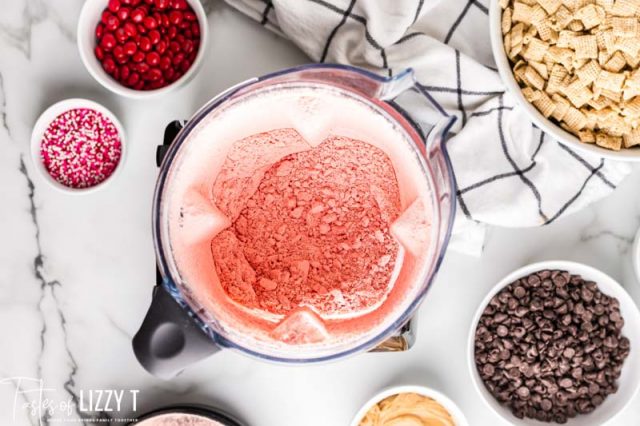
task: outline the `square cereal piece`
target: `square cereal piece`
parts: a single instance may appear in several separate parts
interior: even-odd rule
[[[545,81],[532,66],[526,66],[524,74],[524,81],[530,86],[538,90],[544,90]]]
[[[611,56],[606,50],[600,50],[598,56],[598,64],[602,67],[607,63]]]
[[[549,71],[546,65],[541,62],[531,61],[527,64],[532,67],[533,67],[544,80],[548,80],[549,76]]]
[[[609,89],[596,88],[593,93],[597,95],[595,96],[602,96],[607,98],[611,100],[612,102],[611,107],[615,107],[615,105],[618,105],[622,100],[622,92],[609,90]]]
[[[573,48],[575,43],[575,39],[579,36],[579,33],[573,31],[567,30],[560,30],[558,40],[555,46],[562,48]]]
[[[601,32],[605,47],[604,47],[606,51],[611,52],[615,52],[617,49],[616,45],[617,41],[617,37],[614,35],[612,30],[607,30],[602,32]]]
[[[596,144],[599,146],[616,151],[620,150],[622,146],[622,138],[617,136],[612,136],[602,132],[596,133]]]
[[[577,79],[563,89],[563,93],[576,108],[580,108],[586,104],[590,100],[595,96],[579,79]]]
[[[640,48],[640,37],[632,37],[630,38],[617,38],[614,43],[613,50],[618,50],[631,56],[635,58],[639,56]]]
[[[503,11],[502,15],[501,24],[501,30],[503,35],[508,34],[512,27],[512,8],[508,8]]]
[[[591,144],[595,143],[595,135],[593,131],[588,129],[584,129],[578,132],[578,136],[582,143],[587,143]]]
[[[640,69],[636,69],[628,75],[626,80],[625,81],[625,87],[629,87],[640,88]]]
[[[552,28],[557,31],[564,30],[567,26],[573,19],[573,13],[568,9],[564,6],[560,6],[560,7],[556,13],[552,18],[554,22],[552,25]]]
[[[576,37],[574,41],[574,47],[576,58],[581,59],[598,58],[598,50],[596,38],[594,35],[585,35]]]
[[[518,1],[514,3],[513,7],[512,20],[515,22],[521,22],[527,25],[531,25],[531,18],[533,13],[532,8],[524,3]]]
[[[612,102],[611,100],[607,98],[602,96],[598,96],[598,97],[591,99],[587,104],[594,109],[594,110],[599,111],[610,106]]]
[[[635,87],[626,87],[623,89],[622,100],[626,102],[632,99],[637,96],[640,96],[640,89]]]
[[[536,38],[532,38],[528,44],[522,55],[526,60],[539,62],[542,61],[546,53],[549,48],[548,44]]]
[[[635,37],[638,32],[638,22],[637,18],[633,17],[619,17],[615,16],[611,18],[612,30],[613,34],[617,37]]]
[[[560,8],[562,4],[560,0],[537,0],[537,2],[547,13],[551,15],[556,13],[556,11]]]
[[[594,86],[596,87],[615,92],[621,92],[626,77],[624,73],[614,73],[604,70],[602,70],[597,78],[594,82]]]
[[[525,98],[528,102],[532,103],[538,99],[541,92],[527,86],[527,87],[522,88],[521,92]]]
[[[630,148],[637,145],[640,145],[640,128],[634,128],[636,129],[632,129],[632,131],[628,133],[623,135],[623,144],[625,148]]]
[[[569,101],[562,96],[558,94],[552,94],[552,100],[555,104],[555,108],[552,114],[553,118],[559,121],[562,121],[568,110],[571,105]]]
[[[524,44],[528,44],[532,39],[536,37],[537,33],[537,30],[535,26],[532,25],[528,27],[523,36],[523,42]]]
[[[504,49],[508,56],[509,56],[509,52],[511,51],[511,36],[508,32],[505,36],[504,34],[503,43]]]
[[[571,106],[569,106],[563,118],[563,122],[567,125],[572,132],[576,133],[581,130],[585,127],[587,123],[587,119],[585,115],[579,110]]]
[[[543,21],[547,18],[547,14],[542,7],[538,4],[535,5],[531,7],[531,16],[530,20],[532,25],[535,25]]]
[[[567,69],[571,69],[574,57],[574,54],[572,50],[567,48],[561,48],[557,46],[551,46],[546,53],[545,59],[549,60],[552,62],[560,64]]]
[[[581,7],[580,0],[561,0],[561,3],[568,9],[573,12],[577,10]]]
[[[599,6],[603,7],[604,10],[608,12],[609,12],[612,10],[614,3],[615,0],[596,0],[595,3]]]
[[[513,69],[514,76],[517,82],[520,83],[528,84],[525,80],[525,72],[527,67],[525,66],[521,66]]]
[[[569,74],[564,67],[558,64],[554,64],[551,69],[547,83],[546,92],[551,95],[561,91],[564,87],[563,80]]]
[[[555,108],[555,104],[549,97],[545,92],[540,91],[537,99],[532,102],[533,104],[540,112],[547,119],[553,112]]]
[[[548,18],[534,25],[537,31],[538,35],[540,39],[546,42],[553,42],[557,41],[558,33],[550,26]]]
[[[499,0],[499,4],[501,8],[503,10],[507,8],[511,1],[509,0]]]
[[[634,16],[639,9],[640,3],[636,0],[616,0],[611,10],[612,14],[617,16],[630,17]]]
[[[581,21],[585,29],[590,29],[599,25],[603,22],[605,13],[603,8],[599,6],[593,4],[589,4],[576,11],[575,18]]]
[[[603,67],[606,70],[610,72],[617,73],[623,69],[626,65],[626,61],[623,54],[619,51],[616,51],[608,60]]]
[[[576,69],[576,74],[581,82],[586,86],[590,84],[597,79],[601,71],[601,68],[595,60],[591,60],[577,70]]]
[[[585,29],[584,26],[581,21],[577,20],[572,20],[567,26],[568,29],[572,31],[579,32],[583,31]]]
[[[631,100],[622,104],[622,114],[623,116],[636,118],[640,117],[640,97],[636,97]]]

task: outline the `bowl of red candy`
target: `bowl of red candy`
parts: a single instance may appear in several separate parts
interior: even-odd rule
[[[34,125],[31,138],[31,157],[35,168],[45,180],[55,188],[69,194],[78,194],[92,192],[114,180],[114,176],[121,170],[125,154],[124,128],[114,114],[98,103],[85,99],[74,98],[61,101],[52,105],[43,112]]]
[[[89,73],[102,85],[115,93],[132,98],[144,98],[168,92],[186,83],[192,78],[203,59],[207,37],[207,20],[205,12],[199,0],[87,0],[80,14],[77,37],[80,56]]]

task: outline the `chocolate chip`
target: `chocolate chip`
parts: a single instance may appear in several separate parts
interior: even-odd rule
[[[526,294],[527,293],[524,287],[520,286],[517,286],[514,290],[514,295],[519,299],[523,298]]]
[[[525,399],[529,398],[530,394],[530,390],[528,388],[524,387],[519,387],[516,392],[519,397],[523,399]]]
[[[568,378],[563,378],[565,379],[561,379],[559,382],[560,387],[567,388],[571,387],[573,385],[573,381],[572,380]]]

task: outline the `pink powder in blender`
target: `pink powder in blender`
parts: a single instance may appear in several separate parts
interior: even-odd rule
[[[166,189],[170,244],[181,286],[196,307],[228,340],[259,353],[290,357],[295,346],[295,357],[302,359],[340,351],[377,335],[413,301],[431,264],[432,191],[419,153],[407,136],[384,116],[358,100],[337,90],[320,87],[285,86],[249,94],[200,122],[177,157]]]
[[[398,184],[391,161],[383,151],[367,143],[350,138],[331,136],[316,147],[287,155],[271,165],[255,170],[252,175],[225,181],[225,166],[230,168],[238,166],[232,161],[225,164],[214,186],[213,196],[219,208],[229,217],[234,218],[232,225],[215,236],[210,244],[217,275],[225,291],[232,299],[246,307],[284,315],[302,306],[310,307],[321,316],[350,315],[372,309],[383,300],[389,290],[400,246],[390,233],[390,224],[400,216],[400,200]],[[264,145],[264,140],[275,139],[286,146],[295,146],[300,135],[291,128],[255,135],[235,144],[234,151],[242,151],[249,142],[254,146]],[[239,153],[231,152],[230,158],[238,157]]]

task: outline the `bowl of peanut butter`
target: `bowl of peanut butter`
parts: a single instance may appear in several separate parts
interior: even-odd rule
[[[351,422],[350,426],[468,426],[468,423],[462,412],[453,401],[441,393],[428,387],[413,385],[405,385],[388,388],[380,392],[363,405]]]

